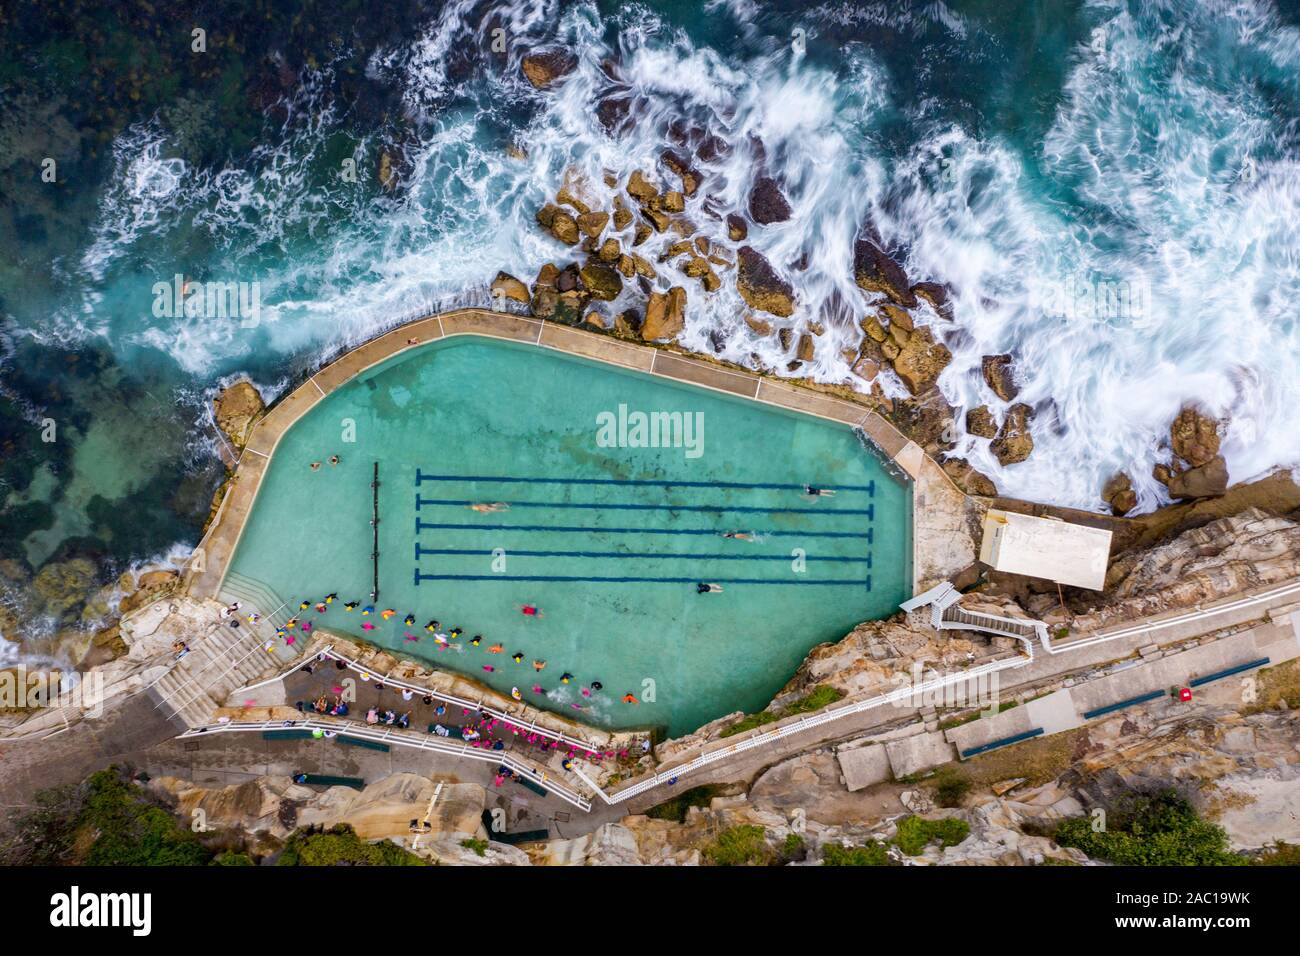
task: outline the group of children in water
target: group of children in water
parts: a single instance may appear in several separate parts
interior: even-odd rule
[[[308,635],[313,628],[313,621],[301,619],[304,613],[310,611],[323,616],[338,598],[338,593],[331,593],[318,601],[302,600],[296,613],[276,630],[276,636],[290,646],[296,641],[291,631],[298,630]],[[364,620],[360,627],[367,633],[376,629],[376,624],[370,619],[377,616],[385,623],[398,614],[394,608],[377,609],[375,605],[362,606],[359,601],[350,601],[341,605],[346,613],[358,612]],[[429,633],[440,650],[465,646],[457,643],[464,632],[457,626],[443,633],[438,619],[430,619],[422,628]],[[409,612],[401,619],[405,629],[404,638],[407,643],[416,643],[422,638],[408,629],[415,627],[417,618]],[[590,701],[604,688],[601,681],[594,680],[580,688],[580,695]],[[525,603],[519,609],[523,616],[540,618],[543,614],[537,606]],[[481,634],[476,634],[464,644],[479,649],[485,640]],[[531,666],[539,675],[548,665],[545,659],[532,659]],[[544,697],[551,695],[539,682],[530,686],[531,693]],[[495,655],[503,653],[506,647],[500,643],[493,643],[486,648],[487,653]],[[566,670],[559,678],[560,684],[569,685],[577,678]],[[516,665],[525,663],[526,655],[518,650],[509,657]],[[626,704],[640,704],[639,699],[630,691],[620,699]],[[517,685],[510,692],[514,700],[523,701],[523,694]],[[497,673],[497,665],[487,663],[480,666],[487,673]],[[570,703],[572,710],[587,711],[590,707],[582,703]],[[317,708],[318,712],[335,714],[335,710]]]

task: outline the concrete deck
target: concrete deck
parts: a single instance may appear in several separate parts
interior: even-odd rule
[[[975,544],[967,527],[967,498],[920,448],[869,407],[804,386],[688,356],[668,348],[630,342],[578,328],[550,324],[528,317],[479,309],[464,309],[420,319],[391,330],[347,353],[320,370],[280,400],[256,423],[217,515],[187,569],[185,583],[190,594],[200,598],[216,598],[256,497],[271,456],[286,432],[327,395],[370,368],[406,350],[438,340],[462,335],[481,336],[530,344],[728,394],[862,429],[886,458],[892,461],[913,484],[913,585],[919,590],[955,573],[973,562]]]

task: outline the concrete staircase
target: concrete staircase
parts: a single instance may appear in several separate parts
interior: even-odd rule
[[[149,688],[158,708],[166,717],[179,719],[189,728],[206,726],[212,723],[214,710],[223,704],[233,691],[257,681],[280,665],[279,659],[265,650],[264,640],[255,629],[245,626],[235,629],[225,625],[215,625],[197,641],[190,642],[190,652],[172,665],[170,669]]]

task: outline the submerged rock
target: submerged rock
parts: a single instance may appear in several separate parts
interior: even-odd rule
[[[999,432],[989,448],[1004,466],[1025,461],[1032,452],[1034,445],[1030,427],[1033,416],[1033,409],[1026,404],[1018,403],[1010,408]]]
[[[923,281],[911,286],[910,291],[915,295],[926,300],[942,318],[950,321],[954,318],[948,288],[942,284],[933,282]]]
[[[665,150],[660,157],[664,166],[679,177],[682,183],[682,192],[688,197],[693,196],[697,191],[701,178],[699,173],[683,155],[671,150]]]
[[[770,263],[761,253],[749,246],[743,246],[738,253],[737,288],[743,298],[752,308],[780,317],[788,317],[794,312],[793,288],[777,275]]]

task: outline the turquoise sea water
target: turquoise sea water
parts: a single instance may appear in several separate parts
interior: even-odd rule
[[[80,558],[106,583],[132,564],[191,549],[222,477],[208,405],[217,386],[246,374],[272,397],[329,351],[363,340],[410,310],[448,299],[472,300],[500,268],[525,278],[569,253],[535,228],[533,216],[572,169],[595,183],[639,169],[667,182],[657,160],[665,148],[689,151],[705,182],[687,212],[709,238],[729,247],[721,215],[741,211],[758,176],[776,178],[792,206],[790,221],[751,227],[749,238],[797,293],[787,342],[818,326],[816,354],[798,373],[864,390],[850,363],[871,298],[852,284],[852,237],[870,222],[913,276],[951,286],[955,321],[931,323],[955,357],[938,383],[960,422],[980,402],[1005,410],[979,375],[982,355],[1013,353],[1023,401],[1035,407],[1035,452],[1026,463],[999,467],[983,438],[959,434],[953,450],[992,476],[1005,494],[1100,510],[1104,480],[1126,468],[1146,510],[1165,500],[1150,468],[1169,457],[1160,442],[1180,404],[1193,400],[1228,419],[1223,448],[1233,481],[1300,462],[1300,431],[1291,426],[1300,397],[1300,28],[1292,0],[958,0],[946,3],[714,0],[626,3],[563,0],[221,3],[16,0],[0,23],[0,523],[0,632],[31,641],[101,614],[27,587],[44,568],[56,582]],[[691,294],[682,345],[782,376],[793,356],[779,337],[756,335],[730,282],[715,295]],[[258,283],[257,319],[158,310],[153,287],[180,274],[196,282]],[[553,46],[572,52],[578,65],[565,82],[538,92],[520,74],[524,54]],[[658,285],[698,286],[665,263]],[[1119,290],[1124,309],[1098,308],[1099,289]],[[645,307],[633,288],[609,310]],[[192,51],[194,28],[207,29],[206,50]],[[898,397],[903,386],[885,374],[880,387]]]
[[[861,620],[887,615],[910,594],[910,493],[845,426],[523,345],[460,337],[401,354],[329,395],[281,439],[231,566],[238,578],[267,586],[293,607],[338,592],[324,615],[305,610],[302,618],[427,660],[580,719],[617,727],[666,725],[674,736],[731,711],[762,709],[814,644],[839,638]],[[602,434],[599,416],[620,408],[691,416],[682,447],[617,447],[617,432]],[[379,600],[372,603],[372,474],[379,463]],[[466,632],[441,649],[425,626],[431,619]],[[360,613],[370,603],[398,612],[388,620]],[[508,511],[476,513],[474,503],[507,503]],[[810,500],[803,488],[810,483],[837,493]],[[698,594],[697,583],[719,584],[720,593]],[[540,617],[523,615],[525,604],[540,608]],[[725,538],[728,531],[751,535],[755,540]],[[604,690],[583,696],[595,680]],[[630,691],[641,703],[620,701]]]

